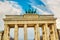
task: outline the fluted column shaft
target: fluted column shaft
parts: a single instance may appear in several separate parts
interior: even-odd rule
[[[27,40],[27,24],[24,24],[24,40]]]
[[[35,36],[35,40],[39,40],[37,38],[37,26],[36,24],[34,30],[35,33],[34,38]]]
[[[58,35],[56,24],[57,23],[54,24],[55,30],[55,34],[56,40],[59,40]]]
[[[0,40],[2,39],[2,31],[0,34]]]
[[[48,24],[46,24],[48,23],[44,24],[42,29],[43,31],[43,40],[49,40],[48,29]]]
[[[40,35],[39,28],[39,24],[36,24],[34,30],[35,34],[34,38],[35,36],[35,40],[40,40]]]
[[[54,24],[50,25],[50,39],[52,40],[56,40],[55,35],[55,31]]]
[[[2,39],[6,40],[10,40],[9,37],[10,39],[9,34],[9,27],[6,23],[4,26],[5,26],[4,33],[4,38]]]
[[[37,28],[37,36],[38,40],[40,40],[40,29],[39,24],[36,24]]]
[[[18,26],[19,25],[15,24],[14,33],[14,40],[18,40]]]
[[[46,39],[49,40],[49,35],[48,30],[49,32],[48,28],[48,24],[46,22],[45,26],[46,30],[45,29],[46,33]]]

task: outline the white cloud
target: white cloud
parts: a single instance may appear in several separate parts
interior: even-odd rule
[[[15,14],[14,15],[20,14],[22,10],[20,5],[20,8],[19,5],[16,3],[12,1],[10,2],[11,1],[6,1],[4,2],[0,2],[0,13],[9,14],[13,14],[11,15]]]
[[[22,11],[22,7],[17,4],[19,3],[12,1],[7,1],[5,0],[4,2],[0,1],[0,29],[3,30],[4,26],[3,17],[5,17],[5,15],[20,15],[20,14]]]
[[[51,13],[46,12],[42,10],[38,7],[40,7],[40,5],[36,6],[32,5],[33,8],[36,8],[39,14],[41,13],[42,16],[42,14],[46,15],[50,15]]]

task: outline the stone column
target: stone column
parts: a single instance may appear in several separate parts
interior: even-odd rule
[[[6,23],[4,26],[5,26],[4,29],[4,38],[2,39],[6,40],[10,40],[9,37],[9,27]]]
[[[8,26],[7,28],[8,40],[10,40],[10,28]]]
[[[46,22],[45,26],[46,30],[46,39],[49,40],[49,33],[47,32],[49,32],[48,28],[48,24]]]
[[[0,40],[2,39],[2,32],[0,32]]]
[[[27,24],[24,24],[24,40],[27,40]]]
[[[50,40],[56,40],[55,35],[56,35],[55,32],[54,24],[51,24],[50,27]]]
[[[34,30],[35,36],[34,34],[35,39],[33,40],[38,40],[37,37],[37,26],[36,24]]]
[[[19,25],[15,24],[14,33],[14,40],[18,40],[18,26]]]
[[[55,30],[55,34],[56,40],[59,40],[58,35],[56,24],[55,22],[54,26]]]
[[[44,25],[42,25],[42,40],[44,40],[44,36],[45,37],[44,35],[44,30],[45,32],[44,27]]]
[[[35,40],[40,40],[40,37],[39,26],[40,25],[36,24],[34,30],[35,34],[34,38],[35,36]]]
[[[49,40],[48,29],[48,24],[46,24],[48,23],[44,24],[42,29],[43,31],[43,40]]]
[[[40,40],[40,29],[39,24],[36,24],[37,30],[37,39]]]

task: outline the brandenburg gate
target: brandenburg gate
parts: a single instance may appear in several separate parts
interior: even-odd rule
[[[6,18],[2,19],[4,20],[4,27],[5,25],[4,30],[4,40],[10,40],[10,28],[14,28],[14,40],[18,40],[18,28],[23,27],[24,29],[24,40],[27,40],[27,28],[29,27],[33,27],[34,29],[34,40],[41,40],[40,37],[40,33],[39,29],[41,26],[42,30],[42,40],[59,40],[58,37],[56,25],[56,18],[54,18],[54,15],[45,15],[31,14],[25,14],[23,15],[6,15]],[[49,27],[49,31],[48,33],[48,29]]]

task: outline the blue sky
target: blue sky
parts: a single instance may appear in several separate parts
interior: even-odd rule
[[[24,12],[30,9],[36,10],[35,9],[37,10],[37,13],[43,13],[40,11],[38,11],[38,9],[42,10],[44,12],[52,13],[52,12],[47,5],[47,3],[42,0],[9,0],[7,1],[12,1],[16,2],[20,7],[21,5],[21,7]]]
[[[24,11],[30,9],[38,9],[31,6],[36,6],[37,7],[43,11],[51,13],[53,12],[48,8],[46,3],[45,3],[41,0],[12,0],[18,3],[18,5],[20,5]]]

